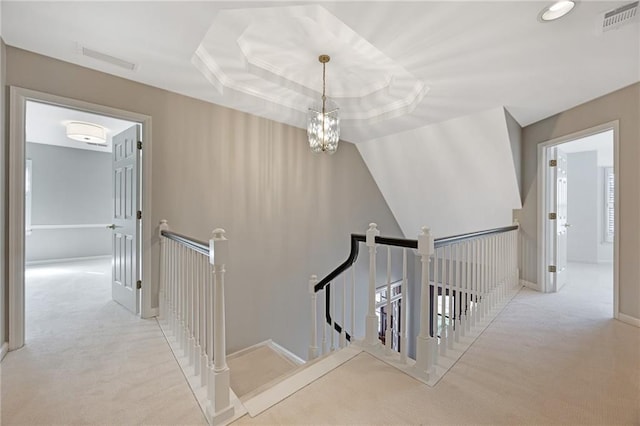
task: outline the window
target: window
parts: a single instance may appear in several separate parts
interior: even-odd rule
[[[603,228],[604,232],[603,238],[604,242],[613,242],[614,238],[614,211],[615,189],[615,180],[613,170],[610,166],[604,169],[604,213],[603,211],[604,224]]]
[[[27,158],[26,163],[25,172],[26,170],[25,179],[25,227],[26,235],[31,235],[31,211],[32,189],[32,160],[28,159]]]

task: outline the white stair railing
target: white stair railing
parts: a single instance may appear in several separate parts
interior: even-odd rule
[[[212,424],[220,424],[234,415],[234,408],[230,401],[229,370],[226,361],[226,343],[224,289],[225,267],[228,261],[228,243],[223,229],[214,229],[212,238],[208,244],[170,231],[166,220],[162,220],[159,227],[160,251],[160,268],[159,319],[182,366],[192,373],[195,383],[206,390],[206,399],[204,407],[208,421]]]
[[[520,287],[518,265],[518,225],[433,240],[429,228],[424,227],[416,240],[381,237],[376,224],[371,223],[365,235],[351,235],[352,249],[349,258],[324,279],[319,281],[313,275],[309,285],[312,299],[312,328],[309,358],[312,359],[327,352],[326,341],[327,327],[333,343],[333,334],[345,330],[347,322],[345,313],[347,286],[346,276],[349,269],[353,272],[353,265],[358,253],[358,244],[364,242],[369,250],[368,298],[367,302],[367,314],[364,320],[365,336],[359,343],[363,349],[385,360],[428,384],[435,384],[479,334],[480,332]],[[412,302],[409,298],[407,276],[407,249],[415,249],[421,265],[419,288],[420,292],[418,307],[419,325],[415,339],[415,360],[408,356],[408,327]],[[392,291],[391,246],[403,247],[402,266],[402,281],[401,288],[402,310],[392,309],[392,297],[398,298]],[[386,254],[387,268],[385,285],[377,286],[376,260],[379,245],[387,246]],[[385,307],[386,325],[384,330],[380,329],[378,315],[383,318],[383,311],[376,313],[376,291],[386,294],[386,302],[377,304]],[[317,293],[321,293],[321,316],[322,340],[318,346],[317,325]],[[342,309],[342,315],[335,310],[337,291],[331,288],[342,280],[342,298],[336,302]],[[356,308],[355,291],[355,277],[352,277],[350,311],[353,317]],[[350,339],[355,335],[355,318],[350,322]],[[392,342],[399,338],[399,354],[392,349]],[[385,343],[383,347],[380,340],[383,335]]]

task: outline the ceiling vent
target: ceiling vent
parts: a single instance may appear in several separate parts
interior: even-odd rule
[[[601,14],[598,21],[598,31],[601,33],[616,29],[633,20],[637,16],[637,12],[639,1],[635,1],[635,2],[627,4]]]
[[[82,46],[78,46],[79,53],[84,56],[100,61],[105,62],[118,67],[132,71],[136,71],[137,65],[131,62],[110,55]]]

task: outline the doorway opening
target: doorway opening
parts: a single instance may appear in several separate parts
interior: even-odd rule
[[[123,303],[120,297],[111,294],[113,277],[123,275],[113,270],[132,262],[115,262],[116,244],[112,230],[115,206],[113,170],[114,154],[113,141],[118,139],[118,135],[130,128],[141,126],[134,122],[35,101],[27,101],[25,127],[25,272],[26,338],[50,331],[60,317],[56,312],[77,313],[89,305],[99,305],[112,300]],[[128,306],[136,314],[139,310],[137,306]]]
[[[25,342],[27,296],[35,296],[34,303],[55,286],[65,287],[55,280],[65,279],[68,294],[58,300],[60,306],[81,294],[92,285],[99,295],[104,292],[128,310],[145,318],[157,314],[151,307],[150,221],[142,221],[142,211],[150,211],[151,119],[147,116],[11,86],[9,169],[9,350],[19,349]],[[37,288],[29,292],[25,291],[25,275]],[[96,132],[82,133],[83,127],[86,131],[100,129]],[[64,309],[57,314],[64,316]]]
[[[539,281],[544,292],[574,291],[594,303],[603,302],[608,315],[618,318],[618,189],[616,183],[616,173],[618,165],[617,121],[541,144],[539,148],[539,171],[538,228],[540,245],[539,266]]]

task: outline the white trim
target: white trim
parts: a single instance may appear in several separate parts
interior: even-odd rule
[[[231,354],[226,355],[227,360],[239,357],[259,348],[264,346],[268,346],[270,341],[270,339],[269,339],[250,346],[237,351]]]
[[[548,160],[548,148],[570,141],[586,137],[609,130],[613,130],[614,168],[614,174],[619,180],[619,121],[615,120],[584,130],[563,136],[538,144],[538,175],[537,179],[538,197],[537,219],[538,233],[538,272],[537,279],[542,291],[547,292],[551,291],[550,277],[546,267],[549,263],[549,253],[547,240],[548,230],[548,220],[545,220],[546,211],[547,181],[546,167]],[[614,286],[613,317],[620,319],[619,306],[619,271],[620,223],[619,219],[620,211],[619,184],[616,180],[615,190],[614,211],[614,259],[613,276]]]
[[[537,291],[541,291],[539,284],[527,280],[521,279],[520,280],[520,285]]]
[[[66,229],[74,229],[95,228],[105,228],[111,224],[74,224],[64,225],[31,225],[30,230],[43,230]]]
[[[258,394],[243,402],[244,406],[251,417],[254,417],[276,404],[292,395],[301,389],[350,360],[362,352],[361,348],[352,345],[332,353],[318,360],[306,367],[297,374],[290,376],[261,393]]]
[[[111,259],[113,255],[102,255],[100,256],[92,256],[80,257],[68,258],[50,259],[33,261],[29,261],[25,262],[25,266],[32,266],[52,264],[61,263],[81,261],[99,260],[106,259]]]
[[[9,301],[9,349],[14,350],[24,345],[25,312],[24,287],[24,262],[25,258],[24,243],[25,238],[24,225],[25,126],[26,104],[28,100],[71,108],[139,123],[143,126],[142,139],[143,144],[142,167],[142,208],[143,214],[141,242],[142,246],[142,263],[141,318],[152,317],[154,312],[151,306],[152,284],[155,278],[152,274],[151,261],[151,248],[154,235],[150,214],[151,210],[152,182],[151,168],[152,152],[151,136],[152,120],[150,116],[22,88],[10,86],[9,155],[9,194],[8,219],[9,237],[8,255]]]
[[[620,313],[619,313],[616,319],[624,323],[640,328],[640,319],[624,314]]]
[[[268,341],[268,346],[273,350],[279,353],[295,364],[300,365],[305,364],[305,360],[304,360],[287,349],[270,339]]]
[[[8,352],[8,350],[9,346],[7,342],[4,342],[0,348],[0,362],[2,362],[2,361]]]

